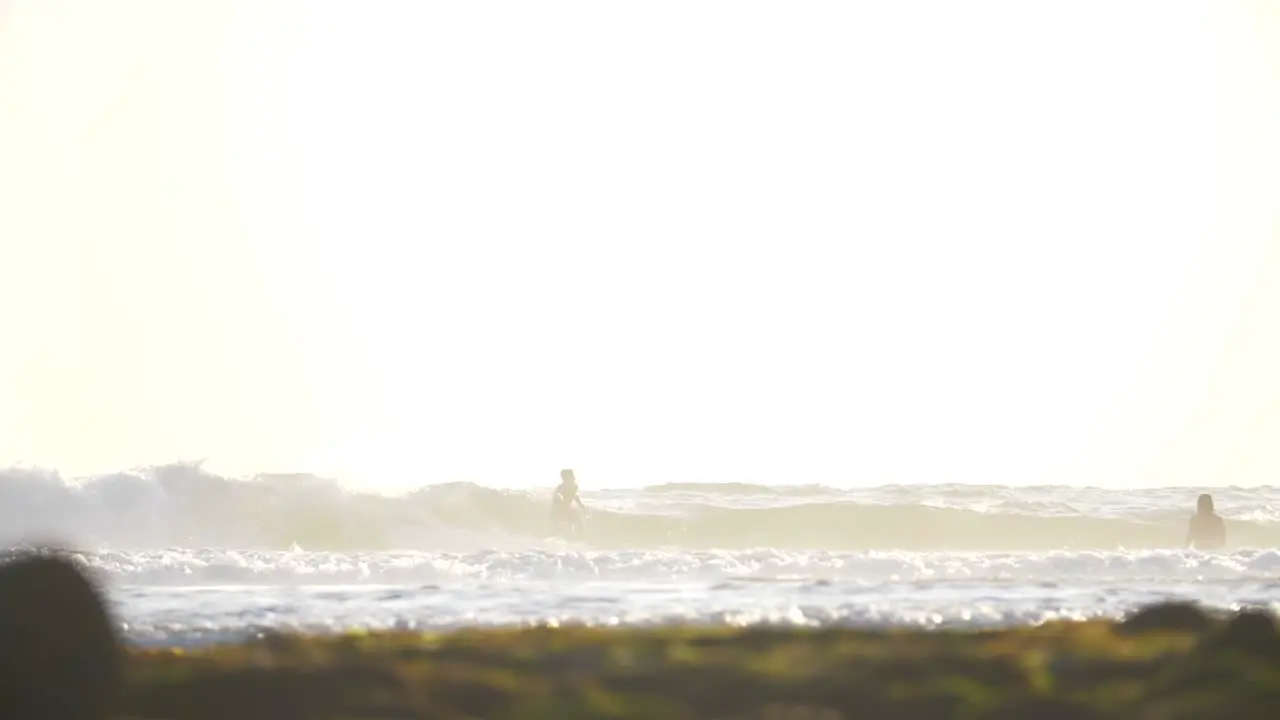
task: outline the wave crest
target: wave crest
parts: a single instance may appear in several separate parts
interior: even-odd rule
[[[502,490],[466,483],[432,485],[395,497],[349,489],[334,481],[310,475],[263,475],[250,479],[228,479],[192,465],[169,465],[69,482],[53,472],[15,468],[0,473],[0,539],[8,543],[52,539],[87,547],[141,548],[192,547],[333,550],[417,549],[438,551],[539,546],[552,538],[547,502],[550,490]],[[1124,506],[1109,518],[1078,509],[1047,489],[957,485],[889,487],[852,492],[817,486],[702,485],[689,483],[659,485],[632,491],[610,490],[586,494],[594,509],[583,543],[596,548],[815,548],[849,550],[1056,550],[1169,548],[1182,545],[1187,511],[1181,496],[1194,497],[1194,489],[1167,490],[1169,500]],[[1233,547],[1280,547],[1280,525],[1258,510],[1227,520]],[[1269,488],[1250,491],[1272,497]]]

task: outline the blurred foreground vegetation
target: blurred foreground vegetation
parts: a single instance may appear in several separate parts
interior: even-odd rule
[[[182,719],[195,718],[671,718],[1190,718],[1280,718],[1280,639],[1270,616],[1251,613],[1213,620],[1191,606],[1151,607],[1126,622],[1057,623],[1035,628],[978,632],[885,631],[533,629],[467,631],[435,636],[399,633],[313,637],[276,636],[247,644],[190,652],[133,650],[128,657],[121,708],[125,717]]]

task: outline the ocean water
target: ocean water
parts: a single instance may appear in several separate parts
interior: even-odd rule
[[[1280,488],[1163,488],[1119,491],[1085,487],[887,486],[848,490],[809,485],[782,486],[666,484],[627,490],[584,490],[592,514],[584,539],[572,543],[551,535],[547,509],[550,487],[534,491],[498,490],[465,483],[437,485],[394,496],[352,491],[330,480],[299,475],[228,479],[191,466],[169,466],[73,481],[45,471],[16,469],[0,472],[0,542],[9,547],[56,540],[104,582],[126,639],[137,644],[192,645],[236,640],[272,630],[336,631],[373,628],[444,629],[468,626],[549,624],[638,625],[676,623],[960,627],[996,626],[1122,615],[1145,603],[1184,598],[1223,608],[1280,607]],[[1228,524],[1229,548],[1212,554],[1181,548],[1197,494],[1211,491]]]

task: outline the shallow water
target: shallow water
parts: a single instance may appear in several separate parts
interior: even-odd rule
[[[1280,552],[1259,550],[1206,555],[1192,551],[983,553],[784,552],[773,550],[723,552],[643,551],[416,553],[232,552],[208,550],[93,554],[82,556],[106,581],[128,640],[140,644],[194,645],[242,639],[269,630],[442,629],[481,625],[585,624],[606,626],[686,623],[741,626],[754,624],[949,627],[1004,626],[1067,618],[1119,617],[1145,603],[1182,598],[1217,607],[1265,606],[1280,610]]]

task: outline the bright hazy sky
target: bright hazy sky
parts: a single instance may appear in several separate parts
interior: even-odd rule
[[[228,472],[314,470],[385,487],[461,479],[497,484],[549,483],[568,465],[590,486],[683,480],[865,484],[910,481],[1124,484],[1280,483],[1280,4],[1263,2],[533,2],[95,2],[0,0],[0,459],[80,474],[199,457]]]

